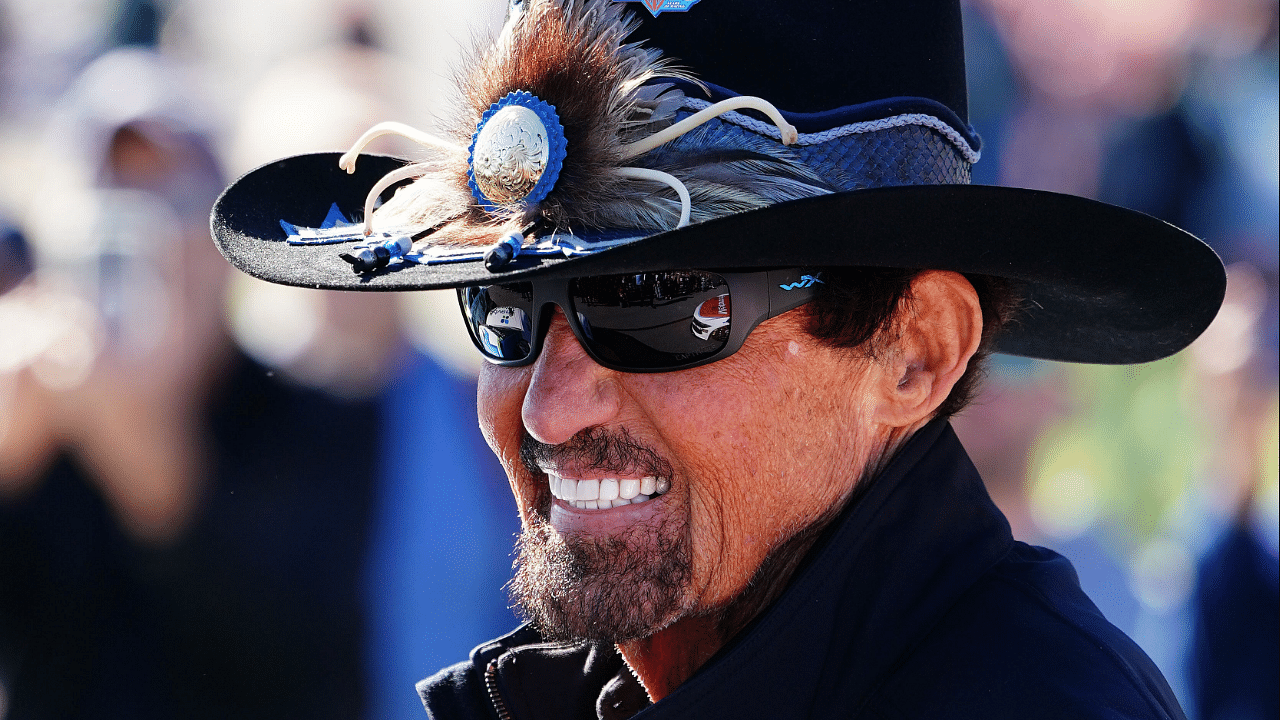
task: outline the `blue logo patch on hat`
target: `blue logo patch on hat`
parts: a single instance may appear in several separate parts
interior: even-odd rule
[[[641,2],[651,13],[655,18],[664,11],[673,12],[684,12],[688,10],[700,0],[613,0],[616,2]]]

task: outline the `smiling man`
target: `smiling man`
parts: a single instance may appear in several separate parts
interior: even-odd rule
[[[875,357],[814,338],[808,308],[794,310],[758,326],[734,355],[715,363],[675,373],[639,374],[606,369],[588,357],[559,311],[551,318],[540,356],[527,368],[487,367],[481,374],[479,412],[486,437],[505,465],[518,498],[524,527],[514,593],[545,636],[614,642],[654,699],[670,694],[777,594],[807,549],[865,479],[875,474],[906,440],[927,423],[964,373],[982,335],[982,314],[975,288],[957,273],[926,272],[910,280],[910,302],[886,319]]]
[[[1222,265],[1203,242],[1153,218],[1081,198],[967,184],[980,142],[967,121],[959,5],[954,1],[853,2],[513,0],[501,35],[470,60],[455,129],[441,138],[391,122],[372,128],[349,153],[298,156],[265,166],[234,183],[214,209],[213,228],[223,254],[245,271],[276,282],[340,289],[406,290],[453,287],[474,346],[490,361],[479,379],[480,428],[507,471],[523,523],[513,595],[530,622],[419,685],[429,715],[438,718],[948,717],[1180,718],[1178,703],[1149,658],[1096,611],[1062,556],[1015,541],[946,420],[968,402],[989,351],[1076,362],[1137,363],[1168,356],[1189,344],[1214,317],[1225,287]],[[415,164],[359,152],[369,140],[390,131],[426,145],[430,158]]]

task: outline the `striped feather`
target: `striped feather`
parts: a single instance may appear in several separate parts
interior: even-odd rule
[[[451,153],[421,165],[423,174],[374,213],[378,224],[441,227],[430,237],[433,243],[480,245],[540,214],[563,229],[637,228],[656,232],[675,227],[681,209],[674,190],[657,182],[622,178],[613,171],[622,166],[648,168],[667,172],[684,182],[691,196],[694,223],[789,200],[830,192],[835,188],[799,163],[793,151],[772,140],[748,132],[716,133],[716,120],[625,163],[621,148],[673,124],[685,95],[665,78],[697,82],[661,56],[660,51],[624,42],[638,24],[622,4],[607,0],[528,0],[515,6],[497,42],[472,55],[468,72],[458,80],[463,109],[447,132],[457,146],[468,147],[480,118],[490,106],[511,92],[525,90],[556,107],[567,141],[567,153],[558,181],[547,197],[517,217],[488,214],[469,192],[466,155]]]

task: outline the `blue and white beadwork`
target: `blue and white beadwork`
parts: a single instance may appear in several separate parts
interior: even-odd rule
[[[556,183],[566,155],[567,143],[555,108],[525,90],[510,93],[494,104],[484,113],[473,136],[469,152],[469,185],[473,195],[485,210],[491,214],[506,215],[518,212],[545,199]]]

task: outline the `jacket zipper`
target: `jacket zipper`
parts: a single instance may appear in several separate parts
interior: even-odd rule
[[[485,670],[484,677],[485,684],[488,696],[500,720],[512,720],[511,715],[496,686],[496,660],[489,662]]]

